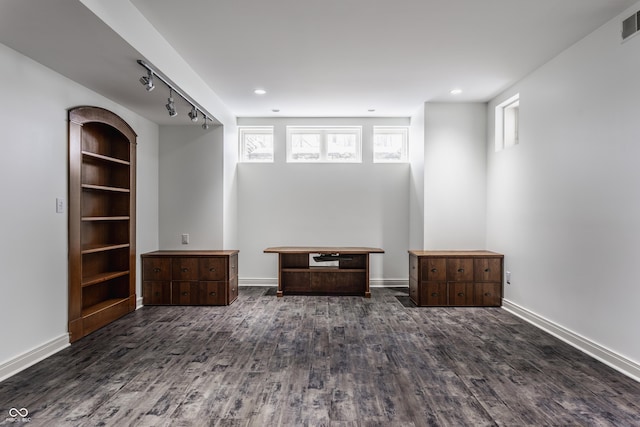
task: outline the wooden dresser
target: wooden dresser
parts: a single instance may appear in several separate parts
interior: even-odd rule
[[[487,251],[413,251],[409,252],[409,284],[410,298],[417,306],[501,306],[503,291],[503,254]]]
[[[142,254],[143,305],[229,305],[238,297],[238,250],[228,250],[226,251],[158,251]]]

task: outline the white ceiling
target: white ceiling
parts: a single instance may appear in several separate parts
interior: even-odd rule
[[[236,116],[410,116],[423,102],[487,101],[638,1],[631,0],[249,0],[130,0]],[[137,80],[145,71],[134,61],[141,56],[130,45],[76,0],[0,0],[0,42],[161,124],[185,123],[168,117],[164,108],[167,93],[158,90],[148,94]],[[254,88],[265,88],[268,94],[258,96],[253,93]],[[459,87],[464,93],[454,97],[448,91]]]

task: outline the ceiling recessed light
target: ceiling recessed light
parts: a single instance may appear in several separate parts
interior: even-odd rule
[[[456,88],[457,89],[452,89],[450,92],[450,94],[454,95],[458,95],[462,93],[462,89]]]
[[[256,89],[255,88],[254,93],[258,95],[262,95],[266,94],[266,90],[262,89]]]

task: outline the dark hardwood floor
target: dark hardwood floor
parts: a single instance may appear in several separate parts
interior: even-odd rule
[[[230,306],[206,307],[145,307],[74,343],[71,347],[0,383],[0,425],[21,425],[8,417],[9,408],[28,408],[31,426],[262,426],[503,426],[577,425],[582,426],[640,426],[640,384],[598,362],[499,308],[416,308],[407,303],[406,290],[373,288],[371,297],[273,297],[269,288],[243,287],[237,301]]]

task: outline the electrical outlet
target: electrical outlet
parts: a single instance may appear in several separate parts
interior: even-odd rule
[[[182,234],[182,244],[187,245],[185,244],[189,244],[189,234]]]
[[[56,198],[56,213],[63,213],[64,211],[64,202],[62,198]]]
[[[506,280],[507,284],[511,284],[511,273],[510,271],[506,271]]]

